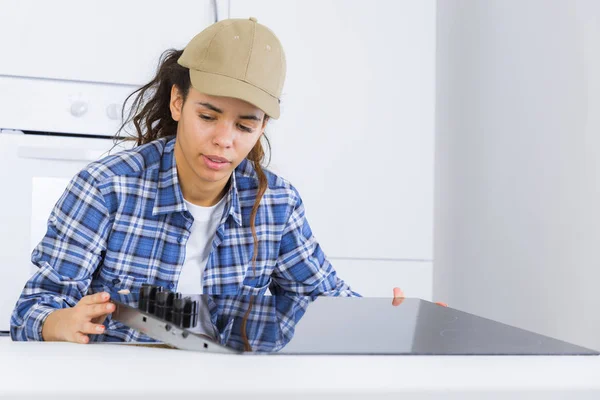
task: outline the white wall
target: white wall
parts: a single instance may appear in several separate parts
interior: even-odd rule
[[[457,308],[596,349],[600,348],[600,244],[600,1],[503,0],[483,1],[454,0],[438,2],[437,43],[436,167],[434,297],[445,300]]]
[[[435,95],[435,0],[408,1],[384,0],[369,2],[361,0],[231,0],[231,18],[246,18],[253,16],[275,32],[285,49],[288,67],[282,98],[282,116],[267,128],[273,150],[271,169],[291,181],[301,193],[313,232],[342,278],[362,294],[370,296],[391,296],[393,286],[402,287],[408,297],[431,298],[431,277],[433,246],[433,190]]]

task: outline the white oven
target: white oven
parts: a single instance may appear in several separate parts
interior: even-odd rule
[[[32,249],[44,236],[48,217],[52,208],[63,192],[72,176],[89,163],[107,154],[114,143],[108,138],[91,138],[48,135],[11,130],[1,130],[0,135],[0,191],[1,195],[0,220],[0,325],[0,331],[8,331],[11,311],[25,283],[36,267],[29,261]]]
[[[86,165],[106,155],[113,146],[112,138],[121,123],[121,107],[127,95],[152,78],[162,51],[171,48],[182,49],[195,34],[219,19],[227,18],[230,1],[202,0],[191,2],[184,0],[172,0],[168,6],[176,11],[177,18],[164,15],[164,2],[157,0],[91,0],[83,3],[76,0],[54,0],[50,2],[21,0],[17,2],[4,2],[1,10],[0,37],[10,40],[0,40],[0,335],[9,331],[11,313],[25,283],[35,267],[30,261],[32,249],[44,236],[49,212],[63,192],[69,180]]]

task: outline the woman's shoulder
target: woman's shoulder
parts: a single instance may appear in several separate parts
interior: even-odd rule
[[[267,179],[268,189],[269,195],[283,195],[299,199],[300,197],[297,190],[291,182],[281,176],[262,166],[262,169]],[[251,190],[255,190],[258,186],[258,176],[252,162],[245,158],[238,166],[235,171],[236,183],[238,191]]]
[[[173,140],[170,138],[161,138],[151,142],[130,148],[128,148],[127,142],[118,143],[115,147],[119,146],[122,150],[115,152],[87,165],[83,171],[99,182],[117,176],[134,176],[142,174],[150,170],[159,169],[164,155],[172,157],[173,149]]]

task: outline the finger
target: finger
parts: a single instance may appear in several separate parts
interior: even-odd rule
[[[80,330],[80,333],[87,334],[100,334],[104,333],[105,329],[104,325],[92,323],[93,322],[87,322],[82,325],[82,326]]]
[[[393,290],[393,297],[396,298],[404,298],[405,296],[403,292],[400,288],[396,287]]]
[[[435,304],[445,307],[447,307],[449,306],[445,303],[441,302],[436,302]]]
[[[404,297],[405,297],[403,292],[399,287],[398,289],[397,287],[393,289],[393,295],[394,297],[392,303],[393,306],[399,306],[404,301]]]
[[[403,301],[406,299],[401,297],[397,297],[392,300],[392,305],[394,306],[398,306],[403,303]]]
[[[78,304],[87,305],[97,304],[102,303],[106,303],[110,298],[110,297],[109,293],[105,292],[101,292],[86,296],[85,296],[80,300]]]
[[[91,305],[86,306],[85,314],[87,318],[92,319],[105,316],[111,313],[115,310],[115,305],[112,303],[105,303],[101,304],[97,304]]]
[[[78,332],[75,333],[74,342],[78,343],[85,344],[89,343],[89,337],[86,335],[82,333]]]
[[[105,321],[107,317],[107,314],[101,316],[100,317],[94,318],[90,321],[93,323],[99,324],[103,324]]]

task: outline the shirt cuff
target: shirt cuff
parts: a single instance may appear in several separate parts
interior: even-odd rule
[[[42,334],[43,325],[49,314],[58,309],[51,307],[43,305],[38,305],[33,308],[27,320],[25,329],[25,333],[27,340],[34,341],[44,341]]]

